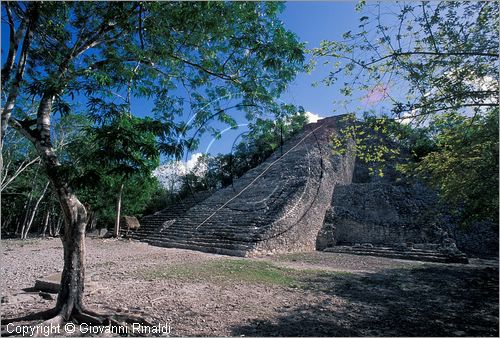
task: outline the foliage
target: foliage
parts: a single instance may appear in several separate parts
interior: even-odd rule
[[[278,115],[290,112],[291,106],[276,103],[275,100],[304,65],[303,44],[299,43],[295,35],[284,28],[277,15],[284,8],[282,3],[220,2],[211,3],[153,2],[45,2],[41,3],[3,2],[2,16],[10,26],[10,45],[7,58],[2,68],[2,120],[2,147],[8,122],[40,151],[41,147],[49,147],[42,153],[51,155],[54,149],[56,158],[42,158],[44,166],[56,164],[52,178],[60,185],[73,188],[91,210],[99,212],[104,219],[110,219],[112,199],[110,195],[124,179],[129,183],[124,192],[124,212],[140,213],[151,195],[161,195],[156,180],[148,174],[157,163],[159,153],[176,158],[189,146],[195,146],[196,140],[184,141],[188,128],[197,128],[197,137],[204,131],[217,132],[213,127],[207,127],[207,121],[215,119],[234,125],[229,109],[243,111],[249,119],[265,114]],[[86,119],[78,122],[70,122],[61,130],[65,132],[65,147],[54,148],[57,124],[44,121],[71,121],[70,117]],[[190,111],[195,114],[189,125],[183,121]]]
[[[392,157],[405,155],[409,163],[398,166],[405,174],[422,179],[438,190],[443,199],[465,223],[484,219],[498,221],[498,104],[499,80],[498,73],[499,37],[498,28],[499,8],[498,2],[444,2],[434,2],[363,5],[358,32],[345,32],[343,41],[325,41],[314,51],[314,55],[333,65],[333,69],[324,82],[329,85],[337,84],[341,77],[351,80],[341,84],[341,92],[348,97],[361,96],[363,106],[379,104],[383,111],[391,110],[390,118],[380,113],[365,114],[363,123],[352,122],[332,140],[337,148],[345,146],[348,139],[355,139],[357,156],[369,165],[373,174],[384,174],[380,169]],[[378,130],[367,134],[369,128]]]
[[[4,142],[3,155],[4,165],[2,175],[2,232],[17,235],[31,213],[34,201],[40,197],[44,189],[47,179],[39,157],[29,142],[13,130],[8,130]],[[35,213],[35,217],[32,232],[41,232],[44,221],[43,217],[49,212],[49,223],[57,223],[59,216],[58,204],[50,189],[44,197]],[[68,125],[79,125],[79,117],[67,117],[57,121],[54,127],[54,144],[58,150],[64,153],[63,149],[79,134],[76,130],[68,130]]]
[[[498,225],[499,204],[498,177],[499,168],[498,161],[499,157],[498,138],[498,109],[493,109],[486,115],[474,118],[468,118],[456,113],[448,113],[436,118],[430,126],[420,131],[421,139],[417,138],[414,147],[421,150],[422,138],[426,144],[433,143],[434,150],[429,152],[423,157],[421,152],[415,161],[402,166],[402,170],[424,180],[437,189],[446,202],[452,206],[455,213],[465,225],[475,220],[487,220]]]
[[[47,90],[55,94],[54,111],[66,114],[73,112],[70,100],[76,98],[86,104],[89,112],[96,121],[105,122],[131,110],[130,104],[139,98],[154,101],[155,127],[163,153],[178,155],[177,133],[184,134],[186,125],[173,118],[188,109],[197,113],[192,126],[200,126],[204,132],[207,119],[216,118],[224,122],[233,123],[223,103],[228,101],[251,117],[260,114],[264,106],[266,111],[278,114],[282,107],[273,103],[301,67],[304,59],[302,48],[294,35],[283,28],[277,17],[284,5],[276,3],[221,2],[209,3],[155,2],[105,2],[101,3],[64,2],[60,3],[45,3],[38,5],[41,27],[32,43],[28,67],[25,78],[26,94],[32,97],[41,97]],[[21,17],[25,10],[23,5],[15,4],[13,10]],[[17,111],[18,116],[22,116],[22,106]],[[87,13],[94,13],[90,19]]]
[[[159,160],[154,137],[140,131],[141,119],[127,117],[116,130],[121,135],[113,135],[114,129],[94,127],[89,119],[81,115],[69,115],[61,118],[54,127],[56,131],[54,141],[58,144],[59,156],[67,179],[86,206],[96,219],[98,228],[111,227],[115,216],[115,203],[117,186],[126,180],[123,193],[123,213],[127,215],[141,216],[151,210],[150,203],[158,203],[158,198],[153,197],[163,192],[158,182],[151,174],[151,170],[157,165]],[[25,168],[2,193],[2,230],[12,232],[19,228],[29,209],[25,206],[32,194],[32,199],[38,198],[47,180],[39,161]],[[16,164],[26,163],[25,157],[32,153],[34,148],[25,142],[18,134],[8,131],[4,149],[5,171],[8,176]],[[47,194],[37,212],[33,232],[41,232],[42,217],[47,211],[51,213],[50,222],[56,223],[60,214],[54,194]],[[132,138],[131,143],[127,143],[128,136]],[[124,147],[119,147],[114,142],[118,142]],[[152,153],[148,153],[145,149],[151,149]]]
[[[370,175],[384,176],[384,168],[387,163],[395,159],[401,152],[401,127],[399,123],[386,116],[380,117],[372,113],[365,112],[363,120],[359,120],[353,115],[346,115],[341,121],[344,125],[337,134],[332,135],[333,155],[344,155],[349,151],[353,151],[356,157],[363,162],[367,164]],[[348,146],[352,139],[354,142],[354,147]]]
[[[358,32],[345,32],[343,41],[323,41],[320,47],[314,50],[314,55],[333,65],[333,69],[324,82],[329,85],[338,82],[342,74],[351,81],[344,81],[341,92],[349,96],[356,92],[365,93],[364,102],[370,104],[383,100],[391,103],[393,116],[407,121],[422,122],[430,115],[440,112],[461,110],[479,114],[486,108],[498,106],[498,68],[499,42],[498,23],[499,13],[498,2],[483,1],[473,2],[433,2],[366,5],[363,10]]]
[[[68,179],[76,190],[82,200],[99,220],[98,227],[107,227],[111,225],[116,213],[114,201],[118,192],[123,183],[122,208],[122,214],[140,216],[147,206],[151,197],[159,188],[158,182],[152,175],[152,170],[159,164],[159,152],[156,146],[156,138],[154,133],[149,130],[150,119],[142,119],[125,114],[98,125],[93,123],[87,118],[81,126],[81,132],[80,137],[69,144],[66,150],[67,159],[63,164],[71,175]]]
[[[14,131],[8,131],[4,140],[5,147],[3,153],[3,158],[4,164],[1,175],[1,187],[0,191],[3,192],[17,179],[17,177],[30,168],[31,166],[39,164],[40,160],[30,143],[26,140],[20,137]]]
[[[183,184],[180,190],[180,195],[185,195],[194,191],[222,188],[232,184],[234,179],[240,177],[249,170],[259,165],[282,146],[286,140],[293,136],[296,132],[300,131],[306,122],[307,118],[304,111],[299,111],[298,113],[290,116],[275,120],[267,120],[258,118],[254,123],[249,124],[249,131],[242,136],[242,140],[234,146],[230,154],[221,154],[212,157],[205,155],[199,158],[196,167],[191,172],[184,176]]]

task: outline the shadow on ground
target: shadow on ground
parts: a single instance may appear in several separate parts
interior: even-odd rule
[[[422,267],[410,269],[394,269],[361,275],[353,274],[323,274],[303,281],[306,291],[320,293],[319,302],[283,310],[283,315],[265,320],[256,320],[244,325],[233,328],[232,335],[261,336],[499,336],[498,324],[498,267],[444,266],[426,265]]]

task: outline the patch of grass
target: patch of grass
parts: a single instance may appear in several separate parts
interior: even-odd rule
[[[312,253],[295,253],[283,254],[275,256],[276,261],[289,262],[300,262],[312,264],[320,264],[325,260],[320,257],[314,252]]]
[[[247,259],[226,259],[196,264],[188,265],[157,268],[143,271],[139,274],[146,279],[172,279],[227,282],[241,281],[249,283],[275,285],[296,288],[302,288],[304,279],[325,274],[325,271],[313,270],[297,270],[289,268],[278,267],[268,262],[258,261]]]

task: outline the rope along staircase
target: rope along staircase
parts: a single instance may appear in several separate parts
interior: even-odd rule
[[[141,228],[129,237],[158,246],[196,250],[213,253],[241,256],[248,256],[256,254],[315,250],[315,241],[322,224],[325,213],[330,204],[330,197],[336,184],[350,182],[354,160],[351,155],[339,156],[332,156],[330,137],[336,131],[341,117],[331,117],[307,125],[284,146],[282,151],[277,151],[263,163],[234,181],[233,185],[212,193],[208,192],[191,196],[177,205],[141,219]]]

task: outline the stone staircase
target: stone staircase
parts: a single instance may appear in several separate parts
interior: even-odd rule
[[[316,237],[322,225],[325,213],[330,205],[330,199],[324,196],[331,196],[335,185],[350,183],[355,158],[350,154],[342,156],[332,156],[330,137],[335,133],[342,117],[331,117],[308,125],[262,164],[235,180],[232,186],[216,191],[204,200],[188,202],[146,217],[141,220],[141,229],[129,236],[156,246],[196,250],[213,253],[241,256],[286,252],[315,250]]]
[[[317,249],[329,252],[363,255],[380,256],[401,259],[451,263],[469,263],[466,255],[457,248],[455,241],[447,232],[444,227],[445,222],[440,209],[436,193],[417,182],[398,180],[395,172],[390,175],[386,175],[382,178],[369,176],[365,165],[357,162],[354,169],[353,181],[347,185],[337,185],[333,193],[331,208],[327,210],[323,226],[318,236]],[[386,167],[391,174],[391,166]]]
[[[391,258],[422,261],[446,263],[462,263],[467,264],[468,260],[465,254],[461,253],[455,253],[451,254],[448,252],[443,252],[438,249],[440,248],[429,248],[425,249],[411,248],[385,247],[355,245],[357,246],[335,246],[324,249],[325,252],[341,253],[359,255],[377,256]]]
[[[140,228],[134,231],[123,228],[121,230],[121,236],[138,240],[144,240],[162,230],[163,225],[176,219],[181,216],[194,205],[203,201],[211,195],[214,191],[202,191],[200,192],[192,193],[180,201],[169,203],[167,207],[153,214],[145,216],[140,219]]]

